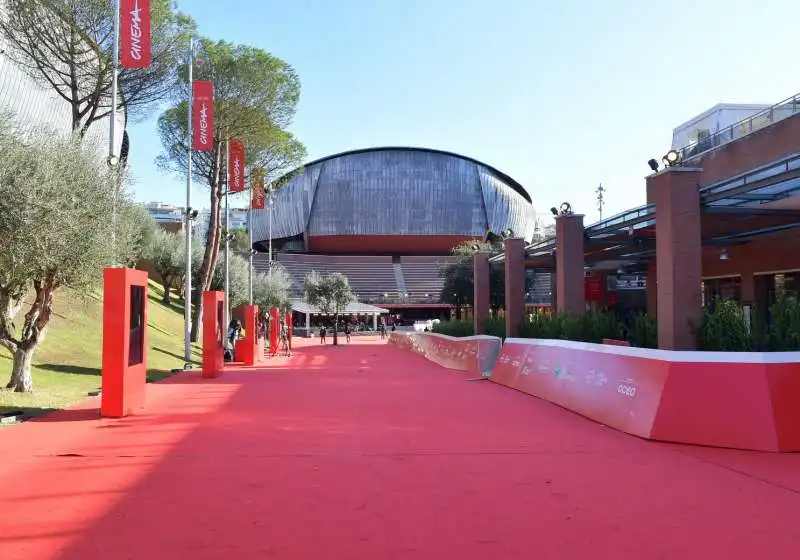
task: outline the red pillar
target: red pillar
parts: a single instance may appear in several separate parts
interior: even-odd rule
[[[227,326],[223,324],[224,318],[224,293],[219,291],[207,291],[202,293],[203,311],[202,355],[203,359],[202,368],[202,378],[215,378],[222,372],[224,365],[224,342]]]
[[[523,239],[506,239],[504,243],[505,285],[505,324],[507,337],[518,337],[521,325],[525,317],[525,245]]]
[[[285,320],[287,331],[287,340],[289,351],[291,351],[292,347],[293,322],[293,313],[294,312],[290,311],[285,314]]]
[[[474,290],[473,313],[474,331],[476,335],[483,334],[490,314],[490,272],[489,253],[480,252],[473,255],[473,280]]]
[[[101,415],[105,417],[120,418],[136,412],[144,406],[147,368],[146,360],[147,350],[147,297],[148,275],[146,271],[123,268],[109,268],[104,270],[103,303],[103,328],[101,394]]]
[[[701,315],[702,250],[701,245],[701,227],[699,193],[700,169],[675,167],[648,177],[648,189],[656,205],[657,311],[659,348],[675,350],[692,350],[696,348],[696,341],[693,332],[698,326]]]
[[[244,305],[241,314],[243,318],[243,326],[245,334],[244,338],[236,343],[236,361],[242,362],[246,365],[251,366],[257,364],[258,346],[258,323],[257,321],[259,310],[258,306],[252,305]]]
[[[561,215],[556,218],[556,290],[557,294],[556,307],[557,312],[581,314],[585,312],[584,238],[583,215]]]

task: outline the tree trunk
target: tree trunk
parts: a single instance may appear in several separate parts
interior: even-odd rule
[[[337,311],[334,315],[333,337],[333,344],[334,346],[338,345],[338,338],[337,334],[338,328],[338,319],[339,315]]]
[[[224,144],[221,142],[217,142],[214,167],[211,179],[209,225],[206,237],[206,244],[203,259],[198,276],[198,281],[191,296],[191,300],[196,312],[192,316],[191,340],[196,343],[199,339],[202,311],[202,292],[207,291],[210,287],[219,254],[220,230],[220,162],[221,154]]]
[[[33,388],[31,368],[34,353],[38,343],[30,347],[20,347],[14,352],[11,378],[7,386],[8,389],[12,389],[16,392],[31,392]]]
[[[172,278],[169,276],[161,274],[161,281],[163,288],[164,294],[162,298],[162,302],[166,305],[171,305],[171,286]]]
[[[17,392],[28,392],[32,390],[31,362],[36,349],[44,337],[52,312],[52,300],[56,285],[53,273],[48,273],[42,278],[34,281],[35,298],[30,309],[26,315],[21,337],[17,345],[13,358],[12,375],[7,387]]]
[[[13,354],[16,349],[16,345],[14,341],[15,331],[13,320],[20,310],[24,302],[25,289],[2,289],[0,292],[0,345],[4,346]]]

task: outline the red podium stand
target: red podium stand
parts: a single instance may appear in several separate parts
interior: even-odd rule
[[[202,372],[202,378],[214,378],[220,375],[224,367],[224,340],[226,328],[223,324],[224,318],[224,293],[219,291],[205,291],[203,295],[203,299]]]
[[[236,361],[242,362],[246,365],[252,366],[259,362],[263,355],[263,339],[259,345],[258,332],[258,316],[259,310],[258,306],[252,305],[244,305],[244,329],[245,335],[243,339],[237,342],[236,347]],[[261,351],[259,353],[259,346]]]
[[[144,407],[147,368],[146,363],[147,333],[147,298],[148,276],[146,271],[123,268],[108,268],[104,270],[103,317],[101,416],[120,419]]]

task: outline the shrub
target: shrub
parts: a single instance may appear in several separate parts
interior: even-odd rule
[[[776,301],[770,308],[770,324],[768,329],[766,346],[768,350],[783,351],[795,351],[800,350],[800,302],[797,297],[782,294],[777,297]]]
[[[753,338],[741,307],[737,302],[724,300],[716,298],[713,311],[704,311],[697,332],[697,344],[699,349],[710,351],[750,351],[753,346]]]
[[[658,344],[658,332],[656,319],[645,313],[638,313],[634,318],[633,322],[630,329],[629,334],[630,341],[633,346],[644,348],[657,348]]]
[[[483,334],[494,336],[504,339],[506,335],[505,319],[500,317],[492,317],[487,320],[485,326]]]

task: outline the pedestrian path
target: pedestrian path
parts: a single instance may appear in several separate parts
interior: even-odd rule
[[[96,401],[0,432],[0,560],[187,559],[263,560],[500,559],[800,559],[800,457],[685,447],[644,441],[611,430],[524,394],[439,367],[418,356],[371,337],[354,337],[352,345],[320,347],[316,340],[298,343],[292,358],[277,358],[264,368],[230,370],[216,380],[200,380],[197,373],[182,374],[148,388],[148,405],[141,415],[118,420],[97,419]]]

